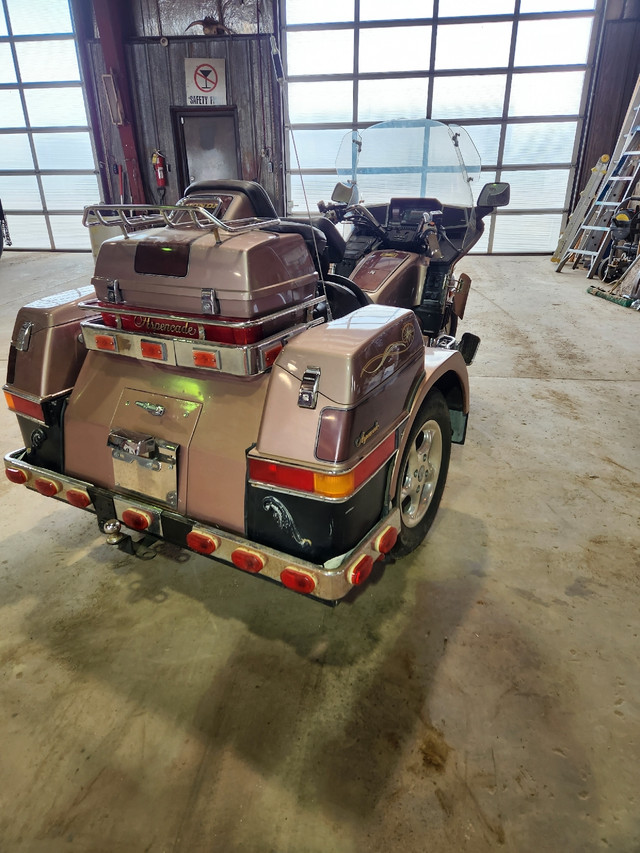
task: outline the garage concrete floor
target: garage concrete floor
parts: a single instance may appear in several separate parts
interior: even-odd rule
[[[161,555],[145,563],[104,545],[92,517],[3,481],[0,487],[0,849],[9,853],[76,851],[96,853],[230,853],[313,853],[502,851],[640,851],[640,695],[638,667],[640,416],[639,314],[588,295],[584,271],[555,272],[548,258],[474,258],[460,265],[475,278],[464,325],[484,338],[472,375],[472,411],[466,446],[453,450],[449,481],[431,536],[413,556],[387,566],[354,601],[332,609],[195,555],[182,565]],[[0,263],[2,371],[15,312],[26,301],[89,282],[90,256],[5,253]],[[0,419],[3,453],[21,446],[14,417],[2,409]]]

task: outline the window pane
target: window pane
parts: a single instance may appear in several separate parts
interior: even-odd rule
[[[542,169],[534,171],[502,171],[501,180],[511,184],[511,194],[509,210],[540,208],[563,208],[569,176],[569,170],[547,170]]]
[[[360,0],[360,20],[364,21],[381,20],[428,18],[433,17],[433,0],[394,0],[390,2],[386,0]]]
[[[514,0],[484,0],[480,3],[476,0],[440,0],[439,7],[439,17],[453,17],[487,15],[496,14],[513,14],[514,10]]]
[[[358,94],[358,121],[383,121],[399,118],[415,119],[416,118],[425,118],[428,88],[428,80],[424,78],[402,78],[404,79],[364,80],[359,83]]]
[[[516,216],[502,215],[496,216],[496,224],[493,248],[495,252],[552,252],[556,247],[561,226],[562,214],[550,214],[538,215]]]
[[[581,71],[573,72],[555,72],[528,74],[513,74],[509,108],[509,116],[579,114],[580,104],[585,74]]]
[[[26,133],[19,134],[7,134],[0,137],[2,152],[1,162],[3,170],[21,170],[34,169],[34,164],[28,137]]]
[[[12,216],[10,222],[10,230],[13,248],[30,249],[51,250],[51,244],[47,229],[44,216],[27,215],[25,216]]]
[[[305,169],[334,169],[337,154],[341,143],[345,135],[345,131],[332,129],[318,130],[298,130],[293,133],[300,162],[299,168],[296,161],[294,148],[290,140],[290,167],[294,169],[300,168]]]
[[[77,133],[48,133],[34,134],[34,141],[39,168],[44,169],[93,169],[95,165],[89,134],[84,132]]]
[[[587,59],[592,21],[590,17],[582,19],[564,19],[525,21],[520,22],[518,29],[514,65],[520,66],[583,64]]]
[[[55,215],[50,217],[50,222],[55,244],[55,249],[59,250],[68,249],[91,249],[90,242],[89,229],[82,225],[82,219],[81,215]]]
[[[0,5],[0,36],[5,36],[8,34],[4,12],[4,9]]]
[[[78,210],[89,204],[94,203],[100,200],[100,193],[98,187],[96,175],[42,175],[42,181],[47,209],[52,210]]]
[[[571,163],[576,130],[576,122],[560,122],[558,123],[536,123],[507,126],[503,160],[505,164]]]
[[[431,26],[417,26],[413,27],[385,27],[378,29],[364,29],[360,31],[359,72],[376,72],[426,70],[429,68],[432,30]]]
[[[80,78],[75,46],[73,40],[60,41],[18,42],[16,48],[21,75],[23,82],[46,82],[79,80]]]
[[[292,123],[306,123],[351,121],[353,113],[353,84],[349,81],[292,83],[288,85],[289,100],[289,118]]]
[[[473,247],[470,251],[470,254],[478,254],[487,253],[488,249],[488,242],[490,230],[490,217],[486,217],[484,220],[484,233],[480,239]]]
[[[287,69],[290,76],[309,74],[344,73],[349,73],[353,71],[353,30],[302,32],[288,32],[287,37]]]
[[[595,8],[595,0],[521,0],[521,4],[520,9],[521,13],[546,12],[586,10]]]
[[[291,192],[289,197],[288,212],[294,212],[307,211],[302,185],[303,180],[311,213],[317,213],[317,200],[329,200],[337,180],[336,175],[306,175],[302,178],[298,175],[291,175]]]
[[[307,0],[286,0],[286,25],[354,21],[354,0],[325,0],[321,3],[311,3]]]
[[[28,0],[8,0],[9,15],[13,32],[16,35],[60,33],[72,32],[72,28],[68,0]]]
[[[443,24],[438,27],[436,53],[436,69],[465,68],[481,68],[506,66],[508,62],[512,29],[512,23],[472,23],[470,24]]]
[[[0,197],[4,208],[15,210],[41,210],[41,200],[36,175],[25,175],[7,176],[0,176]]]
[[[469,126],[465,127],[471,138],[480,156],[483,165],[490,165],[497,164],[499,142],[500,136],[500,125],[480,125],[478,126]],[[485,182],[489,182],[487,177]]]
[[[9,90],[0,90],[0,127],[25,127],[25,122],[24,113],[18,90],[7,89]]]
[[[25,95],[30,124],[35,127],[60,126],[87,126],[87,118],[81,89],[73,87],[25,90]]]
[[[468,76],[435,78],[434,83],[432,113],[433,117],[438,120],[450,118],[501,117],[503,112],[506,81],[506,75]]]
[[[0,44],[0,83],[15,83],[17,80],[12,56],[10,46],[8,43]]]

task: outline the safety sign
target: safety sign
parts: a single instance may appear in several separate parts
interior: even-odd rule
[[[226,95],[225,59],[185,58],[186,103],[191,106],[200,106],[223,105],[227,104]]]

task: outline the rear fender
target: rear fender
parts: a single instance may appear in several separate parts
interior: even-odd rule
[[[401,462],[412,425],[428,395],[435,389],[439,390],[445,399],[450,412],[452,427],[452,442],[463,445],[466,435],[467,420],[469,409],[469,384],[467,368],[460,352],[429,347],[425,351],[424,361],[425,371],[420,380],[413,390],[412,398],[408,404],[409,416],[400,438],[395,464],[391,477],[389,495],[395,494]]]

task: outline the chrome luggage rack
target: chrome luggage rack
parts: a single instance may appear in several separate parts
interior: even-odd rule
[[[119,227],[125,237],[134,232],[150,228],[167,226],[171,228],[194,228],[202,230],[213,230],[218,241],[220,230],[230,234],[236,234],[279,223],[279,218],[267,218],[253,217],[244,219],[224,221],[219,219],[202,204],[193,204],[186,201],[181,204],[173,205],[113,205],[101,204],[85,206],[82,223],[87,227],[99,225],[110,227]],[[222,202],[217,198],[216,213],[220,209]]]

